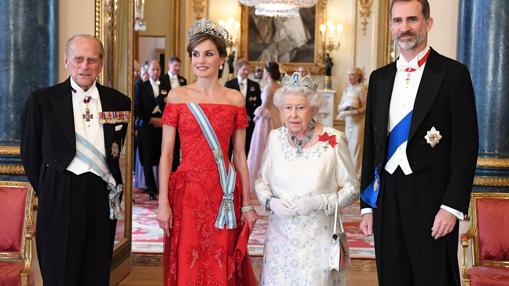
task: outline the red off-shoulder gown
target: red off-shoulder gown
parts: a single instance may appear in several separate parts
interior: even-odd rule
[[[177,104],[167,103],[161,123],[176,127],[181,143],[182,161],[177,170],[171,174],[169,185],[168,196],[173,215],[173,227],[170,232],[170,236],[165,236],[163,269],[164,275],[164,285],[253,285],[252,273],[249,263],[236,264],[234,258],[236,245],[241,229],[240,213],[242,193],[242,189],[239,175],[237,175],[234,197],[234,206],[237,224],[237,229],[218,229],[214,225],[223,195],[219,179],[218,170],[209,146],[198,123],[186,104]],[[246,111],[244,107],[222,104],[199,104],[208,118],[220,142],[224,157],[228,159],[228,148],[230,139],[235,129],[248,127]]]

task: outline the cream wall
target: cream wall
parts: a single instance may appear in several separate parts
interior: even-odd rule
[[[432,28],[429,34],[429,44],[440,53],[448,57],[455,59],[457,58],[458,30],[459,20],[459,0],[429,0],[430,6],[431,16],[434,20]]]
[[[73,34],[84,33],[94,35],[95,31],[95,1],[65,0],[67,1],[58,1],[59,5],[58,18],[58,33],[59,37],[58,52],[59,61],[58,66],[58,79],[60,83],[68,77],[68,73],[64,65],[64,52],[67,39]]]
[[[165,37],[165,54],[166,62],[173,54],[173,46],[174,40],[172,37],[172,32],[174,28],[174,23],[171,16],[173,1],[169,0],[150,0],[145,2],[144,16],[147,26],[147,30],[138,32],[140,36],[161,36]],[[162,62],[160,66],[164,66],[164,70],[167,71],[167,64]],[[143,58],[137,59],[141,62],[151,59]]]

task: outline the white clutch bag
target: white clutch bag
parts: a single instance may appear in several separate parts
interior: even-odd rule
[[[341,271],[348,268],[350,266],[351,262],[349,253],[349,249],[347,245],[347,239],[346,234],[343,227],[341,219],[338,215],[338,204],[336,201],[334,222],[333,233],[331,238],[331,242],[329,256],[329,270]],[[339,224],[341,229],[339,233],[337,231],[337,224],[339,218]]]

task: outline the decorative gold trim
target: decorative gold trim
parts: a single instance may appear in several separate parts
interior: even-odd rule
[[[380,0],[379,8],[378,31],[378,39],[379,47],[377,55],[377,66],[381,67],[390,63],[395,60],[394,59],[392,54],[393,48],[392,36],[389,27],[389,12],[390,0]]]
[[[173,24],[174,29],[173,30],[173,40],[174,42],[172,54],[175,55],[179,55],[180,47],[180,40],[179,42],[180,36],[180,17],[181,13],[180,8],[180,1],[178,0],[173,0],[173,4],[174,3],[172,12],[174,17],[173,19],[177,19]]]
[[[205,14],[206,1],[204,0],[193,0],[193,10],[195,17],[196,20],[203,18]]]
[[[103,8],[102,10],[103,4],[103,0],[95,0],[95,18],[94,25],[95,25],[94,29],[95,33],[95,37],[101,41],[104,45],[103,27],[102,25],[103,17]],[[103,67],[103,72],[101,72],[98,76],[98,80],[100,83],[104,83],[104,65]]]
[[[22,165],[14,164],[0,164],[0,174],[5,175],[24,175],[25,173],[24,169]]]
[[[325,53],[320,36],[320,25],[326,21],[327,17],[327,0],[319,0],[316,5],[315,32],[314,63],[280,63],[280,70],[283,72],[293,72],[300,66],[306,67],[313,74],[321,74],[325,71],[324,63]],[[248,50],[249,11],[250,7],[241,4],[241,26],[239,47],[238,51],[237,58],[247,58]],[[258,61],[251,61],[252,67],[253,69],[257,66],[263,66],[263,63]]]
[[[0,146],[0,155],[10,155],[19,156],[20,154],[20,147],[18,146]]]
[[[361,29],[363,33],[364,37],[366,35],[368,20],[370,16],[371,12],[371,8],[373,1],[374,0],[358,0],[359,8],[359,13],[361,17],[361,25],[362,25]]]
[[[27,189],[27,191],[24,218],[23,229],[21,246],[19,252],[0,252],[0,260],[5,261],[10,261],[14,262],[22,260],[23,264],[23,268],[20,274],[22,285],[28,285],[28,280],[32,262],[32,239],[33,235],[32,204],[34,199],[33,190],[29,182],[11,181],[0,181],[0,187],[19,188]]]
[[[472,183],[476,186],[487,187],[509,187],[509,177],[496,177],[480,176],[476,176],[474,179],[474,183]]]
[[[479,167],[498,168],[509,168],[509,158],[478,158],[477,161],[477,166]]]
[[[509,261],[489,261],[491,260],[483,261],[479,261],[479,243],[477,229],[477,200],[480,199],[493,198],[503,200],[509,200],[509,193],[472,193],[471,206],[471,213],[472,221],[469,229],[466,233],[469,237],[473,239],[473,246],[472,244],[473,252],[473,266],[480,266],[503,267],[509,267]]]

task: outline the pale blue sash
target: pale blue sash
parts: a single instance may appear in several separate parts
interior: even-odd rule
[[[220,144],[214,131],[207,117],[201,108],[197,103],[188,103],[187,106],[195,117],[210,147],[216,163],[218,167],[219,176],[223,194],[222,200],[218,215],[215,222],[215,228],[223,229],[226,224],[226,229],[232,229],[236,228],[236,221],[233,201],[236,178],[236,172],[233,166],[233,159],[229,166],[228,173],[226,170],[226,166]]]
[[[109,193],[109,217],[111,220],[118,219],[123,217],[123,212],[121,211],[120,198],[123,187],[121,183],[117,185],[107,166],[106,158],[96,147],[80,134],[76,133],[77,144],[76,149],[76,158],[88,165],[98,174],[104,182],[106,182]]]

